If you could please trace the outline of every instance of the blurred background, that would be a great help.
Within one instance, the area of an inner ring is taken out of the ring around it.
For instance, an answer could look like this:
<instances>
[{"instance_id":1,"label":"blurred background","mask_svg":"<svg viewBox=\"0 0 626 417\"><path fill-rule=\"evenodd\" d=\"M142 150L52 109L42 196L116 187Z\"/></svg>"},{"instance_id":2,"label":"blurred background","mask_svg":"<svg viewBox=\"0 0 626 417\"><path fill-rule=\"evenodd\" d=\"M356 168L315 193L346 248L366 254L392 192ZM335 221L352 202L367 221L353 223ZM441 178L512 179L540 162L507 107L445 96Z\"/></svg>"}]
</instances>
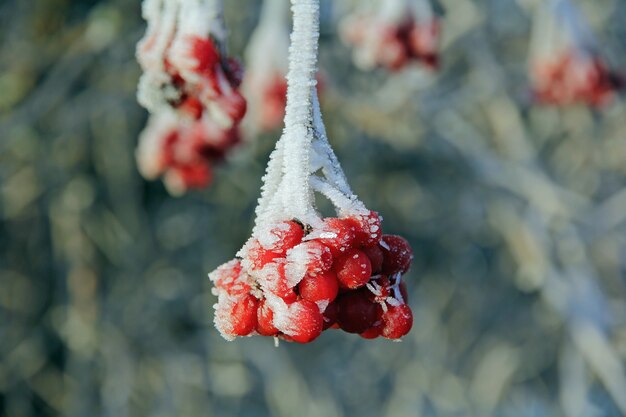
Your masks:
<instances>
[{"instance_id":1,"label":"blurred background","mask_svg":"<svg viewBox=\"0 0 626 417\"><path fill-rule=\"evenodd\" d=\"M133 152L148 115L134 98L140 70L133 53L145 28L138 0L4 0L0 2L0 417L52 416L220 416L390 416L618 416L626 414L626 108L621 98L596 111L583 105L558 108L533 105L527 91L528 13L512 0L442 0L443 25L442 68L434 77L415 70L394 74L383 71L361 72L352 65L349 49L338 40L334 1L323 1L320 65L325 77L323 108L329 136L353 187L368 207L383 214L385 232L404 235L411 242L416 258L406 279L415 320L413 331L399 344L329 330L310 345L282 343L276 348L270 338L252 337L226 343L212 326L213 302L206 273L231 258L249 235L264 166L279 132L263 135L235 151L219 169L211 188L171 198L160 181L146 183L137 172ZM576 0L613 65L626 69L626 2L622 0ZM240 57L258 18L260 1L225 1L231 53Z\"/></svg>"}]
</instances>

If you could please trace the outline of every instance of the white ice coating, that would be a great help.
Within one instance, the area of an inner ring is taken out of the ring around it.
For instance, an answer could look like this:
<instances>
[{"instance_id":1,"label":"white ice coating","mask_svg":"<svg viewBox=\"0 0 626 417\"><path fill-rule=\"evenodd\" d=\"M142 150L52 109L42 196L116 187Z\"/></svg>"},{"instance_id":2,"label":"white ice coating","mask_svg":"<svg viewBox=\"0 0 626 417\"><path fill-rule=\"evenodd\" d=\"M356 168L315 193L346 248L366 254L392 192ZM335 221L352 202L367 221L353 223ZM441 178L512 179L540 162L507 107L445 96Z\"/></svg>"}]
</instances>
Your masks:
<instances>
[{"instance_id":1,"label":"white ice coating","mask_svg":"<svg viewBox=\"0 0 626 417\"><path fill-rule=\"evenodd\" d=\"M263 182L261 195L256 211L256 224L252 235L258 239L268 226L284 220L296 219L303 223L315 227L321 225L321 218L315 208L314 192L318 192L328 198L334 205L339 215L362 214L367 212L365 207L352 192L336 157L328 142L320 110L315 87L316 83L317 46L319 35L319 5L317 0L292 0L293 22L293 29L289 51L289 70L287 78L288 88L284 131L271 155Z\"/></svg>"}]
</instances>

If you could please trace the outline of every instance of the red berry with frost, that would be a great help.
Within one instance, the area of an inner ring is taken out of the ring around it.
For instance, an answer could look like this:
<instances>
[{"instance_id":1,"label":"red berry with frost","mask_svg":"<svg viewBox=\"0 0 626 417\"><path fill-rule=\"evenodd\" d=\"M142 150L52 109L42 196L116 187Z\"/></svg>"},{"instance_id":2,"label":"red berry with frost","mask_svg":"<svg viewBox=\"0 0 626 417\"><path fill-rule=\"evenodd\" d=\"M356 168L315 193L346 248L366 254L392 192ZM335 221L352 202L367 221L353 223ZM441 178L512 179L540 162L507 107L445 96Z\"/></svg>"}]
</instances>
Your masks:
<instances>
[{"instance_id":1,"label":"red berry with frost","mask_svg":"<svg viewBox=\"0 0 626 417\"><path fill-rule=\"evenodd\" d=\"M313 231L315 238L329 248L334 256L338 256L348 251L352 245L355 238L354 226L351 222L344 219L334 218L326 218L323 225L319 231Z\"/></svg>"},{"instance_id":2,"label":"red berry with frost","mask_svg":"<svg viewBox=\"0 0 626 417\"><path fill-rule=\"evenodd\" d=\"M281 258L274 262L267 264L262 270L257 272L256 275L257 281L263 289L272 293L279 297L288 304L293 302L298 298L293 288L288 286L285 268L287 263Z\"/></svg>"},{"instance_id":3,"label":"red berry with frost","mask_svg":"<svg viewBox=\"0 0 626 417\"><path fill-rule=\"evenodd\" d=\"M388 275L392 275L399 272L403 274L406 273L410 266L413 256L412 250L408 242L400 236L394 235L383 235L381 246L384 252L383 273Z\"/></svg>"},{"instance_id":4,"label":"red berry with frost","mask_svg":"<svg viewBox=\"0 0 626 417\"><path fill-rule=\"evenodd\" d=\"M219 53L213 42L210 38L194 37L191 40L191 54L196 60L196 64L193 69L195 71L199 73L204 72L213 72L215 65L220 62L220 58Z\"/></svg>"},{"instance_id":5,"label":"red berry with frost","mask_svg":"<svg viewBox=\"0 0 626 417\"><path fill-rule=\"evenodd\" d=\"M371 262L365 253L357 249L352 249L342 256L336 259L334 267L340 286L344 288L354 289L365 285L369 280L371 276L372 270Z\"/></svg>"},{"instance_id":6,"label":"red berry with frost","mask_svg":"<svg viewBox=\"0 0 626 417\"><path fill-rule=\"evenodd\" d=\"M323 317L316 304L307 300L299 300L289 306L288 316L290 323L289 329L285 332L291 340L301 343L306 343L310 342L319 336L323 329Z\"/></svg>"},{"instance_id":7,"label":"red berry with frost","mask_svg":"<svg viewBox=\"0 0 626 417\"><path fill-rule=\"evenodd\" d=\"M346 293L340 296L337 301L337 322L344 331L351 333L362 333L372 326L376 322L380 306L369 299L369 292L363 289Z\"/></svg>"},{"instance_id":8,"label":"red berry with frost","mask_svg":"<svg viewBox=\"0 0 626 417\"><path fill-rule=\"evenodd\" d=\"M304 235L303 229L301 225L293 221L284 221L272 227L269 232L265 234L263 238L259 240L262 246L266 249L284 255L287 251L300 243Z\"/></svg>"},{"instance_id":9,"label":"red berry with frost","mask_svg":"<svg viewBox=\"0 0 626 417\"><path fill-rule=\"evenodd\" d=\"M256 329L258 333L264 336L273 336L278 333L278 329L274 326L273 321L274 316L273 312L267 303L263 299L259 304L257 312L257 324Z\"/></svg>"},{"instance_id":10,"label":"red berry with frost","mask_svg":"<svg viewBox=\"0 0 626 417\"><path fill-rule=\"evenodd\" d=\"M241 295L249 292L251 288L248 282L247 282L241 278L242 270L241 262L237 259L233 259L219 267L209 275L210 280L213 282L216 288L221 289L232 295Z\"/></svg>"},{"instance_id":11,"label":"red berry with frost","mask_svg":"<svg viewBox=\"0 0 626 417\"><path fill-rule=\"evenodd\" d=\"M304 262L306 265L306 273L310 275L318 274L330 270L333 263L333 257L329 248L320 242L315 240L311 240L300 243L289 251L287 257L294 262Z\"/></svg>"},{"instance_id":12,"label":"red berry with frost","mask_svg":"<svg viewBox=\"0 0 626 417\"><path fill-rule=\"evenodd\" d=\"M253 296L249 294L245 294L237 299L237 301L232 305L232 309L230 313L230 321L232 325L232 334L238 336L245 336L251 333L256 328L257 318L258 300Z\"/></svg>"},{"instance_id":13,"label":"red berry with frost","mask_svg":"<svg viewBox=\"0 0 626 417\"><path fill-rule=\"evenodd\" d=\"M352 216L346 219L351 222L355 229L355 245L362 246L374 246L378 244L382 236L381 219L377 212L371 210L368 214Z\"/></svg>"},{"instance_id":14,"label":"red berry with frost","mask_svg":"<svg viewBox=\"0 0 626 417\"><path fill-rule=\"evenodd\" d=\"M410 307L406 304L401 304L397 306L388 305L386 312L383 313L382 318L383 322L381 330L382 336L389 339L399 339L408 333L412 327L413 321L413 316Z\"/></svg>"},{"instance_id":15,"label":"red berry with frost","mask_svg":"<svg viewBox=\"0 0 626 417\"><path fill-rule=\"evenodd\" d=\"M246 253L246 258L251 264L250 268L253 270L259 270L263 268L268 264L274 261L275 259L280 257L280 255L270 250L263 248L256 239L247 244Z\"/></svg>"},{"instance_id":16,"label":"red berry with frost","mask_svg":"<svg viewBox=\"0 0 626 417\"><path fill-rule=\"evenodd\" d=\"M381 272L383 264L384 256L383 251L380 246L376 245L377 246L364 247L360 249L366 254L369 259L371 263L372 271L373 274L377 274Z\"/></svg>"},{"instance_id":17,"label":"red berry with frost","mask_svg":"<svg viewBox=\"0 0 626 417\"><path fill-rule=\"evenodd\" d=\"M322 273L314 275L306 275L299 284L299 293L302 298L314 302L323 301L332 302L336 297L339 289L336 274L332 271L327 271Z\"/></svg>"}]
</instances>

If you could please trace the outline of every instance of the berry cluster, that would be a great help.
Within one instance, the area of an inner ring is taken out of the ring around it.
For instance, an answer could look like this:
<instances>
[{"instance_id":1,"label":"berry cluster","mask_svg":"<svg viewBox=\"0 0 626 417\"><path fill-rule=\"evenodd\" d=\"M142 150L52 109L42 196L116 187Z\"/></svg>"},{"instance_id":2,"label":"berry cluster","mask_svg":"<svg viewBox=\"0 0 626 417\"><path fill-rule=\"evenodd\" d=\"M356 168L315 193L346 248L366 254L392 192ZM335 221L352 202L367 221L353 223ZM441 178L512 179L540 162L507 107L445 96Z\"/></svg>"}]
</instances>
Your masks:
<instances>
[{"instance_id":1,"label":"berry cluster","mask_svg":"<svg viewBox=\"0 0 626 417\"><path fill-rule=\"evenodd\" d=\"M224 129L218 126L208 118L203 118L182 123L174 114L164 112L152 116L147 126L141 134L136 154L139 170L145 178L152 179L162 176L165 184L169 192L174 195L179 195L192 188L203 188L209 185L213 177L213 165L222 160L230 148L240 142L240 136L236 128Z\"/></svg>"},{"instance_id":2,"label":"berry cluster","mask_svg":"<svg viewBox=\"0 0 626 417\"><path fill-rule=\"evenodd\" d=\"M412 326L413 318L402 277L408 270L413 256L412 251L405 239L394 235L383 235L378 214L374 212L342 218L326 218L318 228L304 227L296 221L286 221L272 225L250 239L237 255L241 256L221 266L209 275L218 299L215 316L215 325L226 339L254 334L279 337L286 340L304 343L312 341L328 328L339 328L350 333L357 333L366 338L383 337L396 340L407 334Z\"/></svg>"},{"instance_id":3,"label":"berry cluster","mask_svg":"<svg viewBox=\"0 0 626 417\"><path fill-rule=\"evenodd\" d=\"M137 154L140 171L147 178L151 179L163 175L168 190L176 195L190 188L206 187L211 181L213 164L221 159L239 140L238 126L246 112L246 102L239 90L243 75L241 66L235 59L227 57L222 46L224 30L217 3L183 1L161 2L154 0L145 0L143 13L149 25L145 37L138 43L137 58L144 72L140 81L138 99L152 114L151 120L141 136Z\"/></svg>"},{"instance_id":4,"label":"berry cluster","mask_svg":"<svg viewBox=\"0 0 626 417\"><path fill-rule=\"evenodd\" d=\"M436 69L439 63L438 48L440 29L439 21L434 18L420 23L413 16L408 15L398 22L389 22L373 17L362 17L346 20L342 26L342 37L346 43L355 47L355 60L358 65L368 69L378 66L394 71L401 70L412 62L419 62L429 69Z\"/></svg>"},{"instance_id":5,"label":"berry cluster","mask_svg":"<svg viewBox=\"0 0 626 417\"><path fill-rule=\"evenodd\" d=\"M550 60L542 60L535 63L532 73L534 87L533 96L539 103L558 105L565 105L579 102L583 102L595 106L599 106L607 103L613 97L615 92L624 86L624 81L620 76L609 70L603 61L599 57L586 56L576 52L567 52L560 55Z\"/></svg>"}]
</instances>

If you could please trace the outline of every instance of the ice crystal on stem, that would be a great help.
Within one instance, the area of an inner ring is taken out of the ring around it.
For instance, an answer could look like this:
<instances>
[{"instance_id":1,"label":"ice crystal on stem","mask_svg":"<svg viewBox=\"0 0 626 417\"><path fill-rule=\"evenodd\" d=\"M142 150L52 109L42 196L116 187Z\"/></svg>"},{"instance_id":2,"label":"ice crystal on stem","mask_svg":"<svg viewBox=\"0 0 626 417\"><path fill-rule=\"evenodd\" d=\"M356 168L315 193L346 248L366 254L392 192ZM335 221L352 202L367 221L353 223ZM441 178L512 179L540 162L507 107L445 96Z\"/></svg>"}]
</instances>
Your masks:
<instances>
[{"instance_id":1,"label":"ice crystal on stem","mask_svg":"<svg viewBox=\"0 0 626 417\"><path fill-rule=\"evenodd\" d=\"M255 334L279 337L286 340L304 343L312 341L328 328L338 328L370 338L381 336L393 339L401 338L411 329L413 317L402 291L402 275L409 269L413 251L402 237L382 234L381 219L377 213L367 209L351 190L337 159L328 142L317 98L315 73L317 59L319 16L319 0L292 0L294 24L289 51L288 89L284 131L268 163L252 235L234 259L209 274L218 300L215 306L215 325L226 339ZM322 218L314 206L314 193L322 194L335 206L338 217Z\"/></svg>"},{"instance_id":2,"label":"ice crystal on stem","mask_svg":"<svg viewBox=\"0 0 626 417\"><path fill-rule=\"evenodd\" d=\"M137 58L144 72L139 82L138 99L152 114L150 122L140 138L137 156L140 172L147 178L154 178L164 174L166 184L171 193L178 194L190 188L199 188L208 185L211 179L212 164L221 159L230 148L239 142L237 127L246 112L246 103L238 89L242 76L239 64L226 56L224 47L225 31L221 16L222 6L219 0L145 0L143 4L143 15L148 23L146 34L137 46Z\"/></svg>"},{"instance_id":3,"label":"ice crystal on stem","mask_svg":"<svg viewBox=\"0 0 626 417\"><path fill-rule=\"evenodd\" d=\"M438 51L440 32L440 22L434 14L429 0L388 0L380 2L364 2L365 6L357 14L349 16L341 23L341 34L345 43L354 47L354 61L356 65L364 69L371 69L377 67L381 67L396 71L404 68L412 62L421 62L426 68L434 69L438 68L439 56Z\"/></svg>"},{"instance_id":4,"label":"ice crystal on stem","mask_svg":"<svg viewBox=\"0 0 626 417\"><path fill-rule=\"evenodd\" d=\"M601 57L592 35L576 9L566 0L550 0L536 4L530 54L530 75L533 88L533 96L540 103L559 105L566 105L581 102L596 106L606 104L623 85L623 79L608 68L607 64Z\"/></svg>"}]
</instances>

